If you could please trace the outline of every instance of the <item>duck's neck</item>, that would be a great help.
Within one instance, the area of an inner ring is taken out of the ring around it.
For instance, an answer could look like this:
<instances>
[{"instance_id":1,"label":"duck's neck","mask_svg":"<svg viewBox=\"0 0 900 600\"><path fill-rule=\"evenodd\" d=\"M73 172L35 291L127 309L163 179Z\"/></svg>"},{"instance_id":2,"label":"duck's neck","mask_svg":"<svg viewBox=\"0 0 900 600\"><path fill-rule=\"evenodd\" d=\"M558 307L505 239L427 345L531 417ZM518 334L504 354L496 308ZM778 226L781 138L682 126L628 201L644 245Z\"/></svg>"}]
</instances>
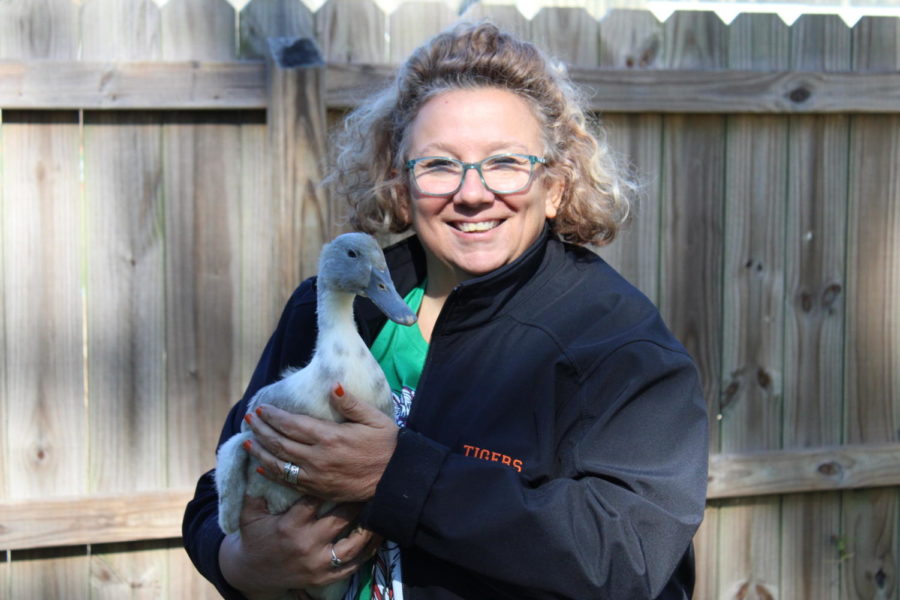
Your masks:
<instances>
[{"instance_id":1,"label":"duck's neck","mask_svg":"<svg viewBox=\"0 0 900 600\"><path fill-rule=\"evenodd\" d=\"M327 339L338 339L349 340L359 337L353 314L353 302L356 295L319 288L317 295L317 321L320 341Z\"/></svg>"}]
</instances>

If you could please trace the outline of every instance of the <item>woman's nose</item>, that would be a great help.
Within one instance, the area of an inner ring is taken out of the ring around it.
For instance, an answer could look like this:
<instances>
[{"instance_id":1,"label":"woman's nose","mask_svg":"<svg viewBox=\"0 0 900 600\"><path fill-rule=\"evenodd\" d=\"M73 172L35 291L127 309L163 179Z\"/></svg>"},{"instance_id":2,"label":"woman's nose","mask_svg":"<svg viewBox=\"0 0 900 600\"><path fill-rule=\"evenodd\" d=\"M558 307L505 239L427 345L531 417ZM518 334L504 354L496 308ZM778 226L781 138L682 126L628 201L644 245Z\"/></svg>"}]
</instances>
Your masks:
<instances>
[{"instance_id":1,"label":"woman's nose","mask_svg":"<svg viewBox=\"0 0 900 600\"><path fill-rule=\"evenodd\" d=\"M459 203L472 205L489 202L492 202L494 197L493 193L487 189L481 179L480 175L476 169L467 169L464 174L462 184L460 188L454 196L454 201Z\"/></svg>"}]
</instances>

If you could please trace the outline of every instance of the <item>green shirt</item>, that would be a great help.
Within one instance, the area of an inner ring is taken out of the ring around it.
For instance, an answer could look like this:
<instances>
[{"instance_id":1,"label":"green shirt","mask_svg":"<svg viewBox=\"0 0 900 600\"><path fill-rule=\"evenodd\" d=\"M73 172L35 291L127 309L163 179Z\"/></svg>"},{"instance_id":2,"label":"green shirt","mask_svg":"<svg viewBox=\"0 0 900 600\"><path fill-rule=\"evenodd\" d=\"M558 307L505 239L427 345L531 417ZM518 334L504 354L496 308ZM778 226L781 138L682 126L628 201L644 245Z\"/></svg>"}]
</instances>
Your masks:
<instances>
[{"instance_id":1,"label":"green shirt","mask_svg":"<svg viewBox=\"0 0 900 600\"><path fill-rule=\"evenodd\" d=\"M426 358L428 346L422 335L418 325L404 326L389 320L376 338L370 350L384 372L392 392L395 420L400 427L405 426ZM373 570L368 565L358 570L359 600L370 600L372 596ZM379 554L383 554L381 564L386 566L387 572L382 573L378 578L383 581L391 581L397 574L392 572L399 559L398 550L385 548L380 549ZM424 294L424 281L421 287L416 287L408 293L404 300L413 311L418 313Z\"/></svg>"}]
</instances>

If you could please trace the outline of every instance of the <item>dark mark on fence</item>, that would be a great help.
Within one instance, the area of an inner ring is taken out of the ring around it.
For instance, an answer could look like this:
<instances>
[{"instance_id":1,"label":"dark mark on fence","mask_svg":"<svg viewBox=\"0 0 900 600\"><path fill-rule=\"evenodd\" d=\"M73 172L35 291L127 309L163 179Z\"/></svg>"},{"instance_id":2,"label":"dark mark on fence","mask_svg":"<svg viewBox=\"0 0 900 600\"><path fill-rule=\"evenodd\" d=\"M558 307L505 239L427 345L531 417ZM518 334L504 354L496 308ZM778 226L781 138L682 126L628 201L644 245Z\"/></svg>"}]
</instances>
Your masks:
<instances>
[{"instance_id":1,"label":"dark mark on fence","mask_svg":"<svg viewBox=\"0 0 900 600\"><path fill-rule=\"evenodd\" d=\"M829 477L842 476L843 470L840 464L833 461L829 461L818 465L817 471L824 476Z\"/></svg>"},{"instance_id":2,"label":"dark mark on fence","mask_svg":"<svg viewBox=\"0 0 900 600\"><path fill-rule=\"evenodd\" d=\"M802 103L807 101L810 97L811 93L808 89L803 87L800 87L790 92L789 97L792 102L797 103Z\"/></svg>"}]
</instances>

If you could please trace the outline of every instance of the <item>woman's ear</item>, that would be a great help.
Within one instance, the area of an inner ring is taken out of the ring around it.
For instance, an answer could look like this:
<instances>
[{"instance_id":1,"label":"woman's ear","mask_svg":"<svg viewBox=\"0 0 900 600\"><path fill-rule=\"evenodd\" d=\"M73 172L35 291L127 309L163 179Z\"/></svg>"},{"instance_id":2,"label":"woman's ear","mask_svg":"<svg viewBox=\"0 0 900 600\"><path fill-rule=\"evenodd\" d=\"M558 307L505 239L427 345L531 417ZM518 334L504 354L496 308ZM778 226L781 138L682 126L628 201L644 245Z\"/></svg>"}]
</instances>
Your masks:
<instances>
[{"instance_id":1,"label":"woman's ear","mask_svg":"<svg viewBox=\"0 0 900 600\"><path fill-rule=\"evenodd\" d=\"M556 217L560 206L565 189L565 183L559 180L554 180L550 185L545 197L545 218L552 219Z\"/></svg>"}]
</instances>

